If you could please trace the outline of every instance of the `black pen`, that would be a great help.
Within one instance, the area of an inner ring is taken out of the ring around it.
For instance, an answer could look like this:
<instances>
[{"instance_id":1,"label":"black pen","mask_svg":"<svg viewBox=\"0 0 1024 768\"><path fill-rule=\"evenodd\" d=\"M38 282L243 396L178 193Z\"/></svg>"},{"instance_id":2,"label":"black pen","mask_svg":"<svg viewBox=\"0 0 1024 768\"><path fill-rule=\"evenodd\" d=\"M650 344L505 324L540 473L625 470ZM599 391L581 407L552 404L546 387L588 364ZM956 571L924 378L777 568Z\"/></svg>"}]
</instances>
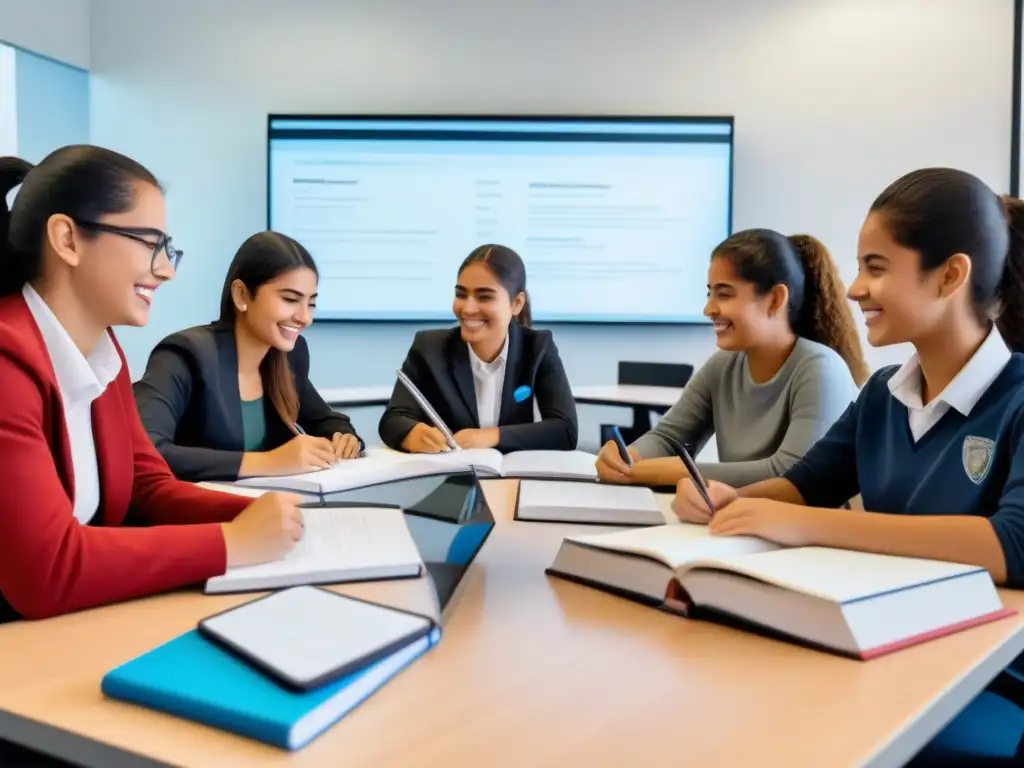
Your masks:
<instances>
[{"instance_id":1,"label":"black pen","mask_svg":"<svg viewBox=\"0 0 1024 768\"><path fill-rule=\"evenodd\" d=\"M715 513L715 507L710 498L707 484L697 468L695 463L685 445L675 439L662 435L658 435L670 443L683 463L686 469L690 479L706 503L708 507L710 514L713 517Z\"/></svg>"}]
</instances>

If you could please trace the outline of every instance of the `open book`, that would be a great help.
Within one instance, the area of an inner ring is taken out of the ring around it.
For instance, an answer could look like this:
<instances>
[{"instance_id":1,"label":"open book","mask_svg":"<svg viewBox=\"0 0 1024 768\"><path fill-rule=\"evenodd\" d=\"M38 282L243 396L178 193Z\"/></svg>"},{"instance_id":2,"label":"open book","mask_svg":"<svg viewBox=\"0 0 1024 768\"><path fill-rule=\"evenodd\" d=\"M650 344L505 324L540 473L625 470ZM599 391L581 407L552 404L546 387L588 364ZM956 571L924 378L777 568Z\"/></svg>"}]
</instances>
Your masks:
<instances>
[{"instance_id":1,"label":"open book","mask_svg":"<svg viewBox=\"0 0 1024 768\"><path fill-rule=\"evenodd\" d=\"M595 455L578 451L526 451L504 454L494 449L469 449L437 454L408 454L386 449L369 450L365 457L340 461L327 469L285 476L247 478L236 481L237 485L320 495L326 495L369 485L436 473L472 469L485 476L516 478L539 478L589 480L596 481Z\"/></svg>"},{"instance_id":2,"label":"open book","mask_svg":"<svg viewBox=\"0 0 1024 768\"><path fill-rule=\"evenodd\" d=\"M422 559L399 507L329 506L303 509L305 535L284 558L261 564L228 568L225 574L207 580L205 590L207 594L276 589L290 586L419 577L422 567Z\"/></svg>"},{"instance_id":3,"label":"open book","mask_svg":"<svg viewBox=\"0 0 1024 768\"><path fill-rule=\"evenodd\" d=\"M716 618L857 658L867 659L1014 613L1003 606L988 571L975 566L818 547L787 548L755 537L711 537L704 526L683 523L604 534L566 537L547 572L689 616Z\"/></svg>"}]
</instances>

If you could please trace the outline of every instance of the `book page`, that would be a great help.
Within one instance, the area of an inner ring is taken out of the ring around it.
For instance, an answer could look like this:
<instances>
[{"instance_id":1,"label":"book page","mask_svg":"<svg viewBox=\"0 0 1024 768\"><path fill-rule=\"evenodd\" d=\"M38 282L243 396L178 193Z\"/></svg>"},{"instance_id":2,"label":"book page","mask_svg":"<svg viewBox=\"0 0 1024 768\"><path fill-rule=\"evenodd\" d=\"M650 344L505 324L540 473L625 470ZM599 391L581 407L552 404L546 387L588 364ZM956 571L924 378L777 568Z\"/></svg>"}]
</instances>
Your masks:
<instances>
[{"instance_id":1,"label":"book page","mask_svg":"<svg viewBox=\"0 0 1024 768\"><path fill-rule=\"evenodd\" d=\"M233 495L256 499L268 492L266 489L251 487L245 487L226 482L222 483L207 481L202 481L195 484L198 486L208 490L212 490Z\"/></svg>"},{"instance_id":2,"label":"book page","mask_svg":"<svg viewBox=\"0 0 1024 768\"><path fill-rule=\"evenodd\" d=\"M268 488L310 493L330 493L397 478L402 476L401 461L391 456L383 454L337 461L331 466L325 469L287 475L253 477L238 479L235 484L244 487Z\"/></svg>"},{"instance_id":3,"label":"book page","mask_svg":"<svg viewBox=\"0 0 1024 768\"><path fill-rule=\"evenodd\" d=\"M745 555L779 549L780 545L753 536L711 536L704 525L681 522L677 524L636 529L612 533L572 536L566 538L586 545L607 549L644 555L660 561L676 570L694 561L706 562L713 558Z\"/></svg>"},{"instance_id":4,"label":"book page","mask_svg":"<svg viewBox=\"0 0 1024 768\"><path fill-rule=\"evenodd\" d=\"M840 603L917 586L925 583L984 570L975 566L821 547L802 547L755 554L734 558L706 559L689 563L688 568L712 567L740 573L783 588Z\"/></svg>"},{"instance_id":5,"label":"book page","mask_svg":"<svg viewBox=\"0 0 1024 768\"><path fill-rule=\"evenodd\" d=\"M579 479L597 479L596 462L596 455L580 451L535 450L537 451L521 451L508 454L504 456L504 468L502 474L507 477L545 477Z\"/></svg>"},{"instance_id":6,"label":"book page","mask_svg":"<svg viewBox=\"0 0 1024 768\"><path fill-rule=\"evenodd\" d=\"M323 571L337 571L421 564L421 558L401 510L396 508L350 507L318 507L303 509L305 529L304 537L283 559L255 565L229 568L225 574L209 580L208 585L225 586L236 580L271 579L283 576L311 576Z\"/></svg>"},{"instance_id":7,"label":"book page","mask_svg":"<svg viewBox=\"0 0 1024 768\"><path fill-rule=\"evenodd\" d=\"M479 467L499 475L502 455L494 449L473 449L439 454L410 454L387 450L372 450L365 457L336 461L330 468L292 475L247 478L236 481L238 486L290 490L302 493L329 494L378 483L437 473Z\"/></svg>"},{"instance_id":8,"label":"book page","mask_svg":"<svg viewBox=\"0 0 1024 768\"><path fill-rule=\"evenodd\" d=\"M481 449L466 449L436 454L419 454L418 459L427 459L435 466L439 466L448 471L462 469L477 468L497 474L501 474L504 455L495 449Z\"/></svg>"}]
</instances>

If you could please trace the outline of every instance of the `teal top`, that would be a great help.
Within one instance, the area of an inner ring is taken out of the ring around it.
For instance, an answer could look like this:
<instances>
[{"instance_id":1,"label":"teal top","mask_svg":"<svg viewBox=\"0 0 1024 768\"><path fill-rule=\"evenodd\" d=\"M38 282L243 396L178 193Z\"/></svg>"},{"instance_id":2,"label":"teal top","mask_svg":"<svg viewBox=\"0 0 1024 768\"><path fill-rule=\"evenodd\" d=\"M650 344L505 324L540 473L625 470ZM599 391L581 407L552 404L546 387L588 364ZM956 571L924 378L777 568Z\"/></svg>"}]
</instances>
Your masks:
<instances>
[{"instance_id":1,"label":"teal top","mask_svg":"<svg viewBox=\"0 0 1024 768\"><path fill-rule=\"evenodd\" d=\"M241 402L244 443L243 450L248 452L263 451L266 438L266 419L264 411L263 397L254 400Z\"/></svg>"}]
</instances>

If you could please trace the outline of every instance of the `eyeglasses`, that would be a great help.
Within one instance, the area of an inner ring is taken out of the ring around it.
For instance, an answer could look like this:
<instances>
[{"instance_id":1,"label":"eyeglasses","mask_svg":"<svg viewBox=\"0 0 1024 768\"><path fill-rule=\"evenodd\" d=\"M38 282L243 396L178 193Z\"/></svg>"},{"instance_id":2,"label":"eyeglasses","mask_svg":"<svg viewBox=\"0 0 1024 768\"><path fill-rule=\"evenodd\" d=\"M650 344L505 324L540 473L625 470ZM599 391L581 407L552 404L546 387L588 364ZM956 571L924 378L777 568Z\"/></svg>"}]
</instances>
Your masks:
<instances>
[{"instance_id":1,"label":"eyeglasses","mask_svg":"<svg viewBox=\"0 0 1024 768\"><path fill-rule=\"evenodd\" d=\"M172 269L177 270L183 255L183 251L172 246L170 236L156 228L138 227L121 227L85 220L73 219L76 225L83 228L117 235L129 239L153 249L150 268L154 276L157 258L163 250ZM155 242L146 238L156 238Z\"/></svg>"}]
</instances>

